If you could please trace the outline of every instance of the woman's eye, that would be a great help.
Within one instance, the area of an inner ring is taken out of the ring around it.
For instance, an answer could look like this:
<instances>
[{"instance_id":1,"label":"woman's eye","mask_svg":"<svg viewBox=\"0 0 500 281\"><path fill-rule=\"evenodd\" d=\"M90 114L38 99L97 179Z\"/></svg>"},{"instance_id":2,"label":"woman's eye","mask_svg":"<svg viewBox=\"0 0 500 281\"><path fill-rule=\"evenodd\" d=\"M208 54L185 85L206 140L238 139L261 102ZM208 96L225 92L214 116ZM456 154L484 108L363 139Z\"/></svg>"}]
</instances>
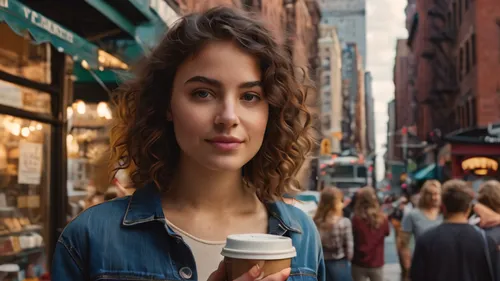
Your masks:
<instances>
[{"instance_id":1,"label":"woman's eye","mask_svg":"<svg viewBox=\"0 0 500 281\"><path fill-rule=\"evenodd\" d=\"M200 91L195 91L193 94L193 96L197 98L204 99L208 98L212 95L211 94L209 91L203 90L198 90Z\"/></svg>"},{"instance_id":2,"label":"woman's eye","mask_svg":"<svg viewBox=\"0 0 500 281\"><path fill-rule=\"evenodd\" d=\"M260 96L259 96L255 94L249 93L245 93L242 97L243 100L246 101L256 101L260 100Z\"/></svg>"}]
</instances>

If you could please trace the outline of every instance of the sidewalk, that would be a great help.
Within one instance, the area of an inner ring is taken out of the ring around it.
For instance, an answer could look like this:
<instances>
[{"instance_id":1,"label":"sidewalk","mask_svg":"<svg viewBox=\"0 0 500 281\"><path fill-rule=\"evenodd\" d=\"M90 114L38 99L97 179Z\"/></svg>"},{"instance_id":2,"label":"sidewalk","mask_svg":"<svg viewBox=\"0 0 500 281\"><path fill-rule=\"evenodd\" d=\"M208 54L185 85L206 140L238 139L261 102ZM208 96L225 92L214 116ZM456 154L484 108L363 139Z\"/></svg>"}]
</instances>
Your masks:
<instances>
[{"instance_id":1,"label":"sidewalk","mask_svg":"<svg viewBox=\"0 0 500 281\"><path fill-rule=\"evenodd\" d=\"M399 263L391 263L393 264L388 264L384 265L384 281L400 281L400 267Z\"/></svg>"},{"instance_id":2,"label":"sidewalk","mask_svg":"<svg viewBox=\"0 0 500 281\"><path fill-rule=\"evenodd\" d=\"M385 260L386 264L384 266L384 281L400 281L400 269L399 260L396 251L394 232L393 228L391 226L391 232L390 236L386 237L385 242L385 250L384 248L385 256Z\"/></svg>"}]
</instances>

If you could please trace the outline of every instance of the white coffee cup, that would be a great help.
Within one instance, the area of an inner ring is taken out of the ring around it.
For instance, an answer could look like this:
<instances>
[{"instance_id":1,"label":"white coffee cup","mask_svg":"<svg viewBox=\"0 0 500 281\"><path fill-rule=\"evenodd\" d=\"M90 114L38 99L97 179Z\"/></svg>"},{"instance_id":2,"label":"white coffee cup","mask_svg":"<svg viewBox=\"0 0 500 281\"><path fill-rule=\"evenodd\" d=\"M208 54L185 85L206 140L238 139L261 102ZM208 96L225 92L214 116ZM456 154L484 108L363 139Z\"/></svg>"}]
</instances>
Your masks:
<instances>
[{"instance_id":1,"label":"white coffee cup","mask_svg":"<svg viewBox=\"0 0 500 281\"><path fill-rule=\"evenodd\" d=\"M238 235L229 235L226 240L226 244L221 253L225 257L226 275L228 280L233 280L247 272L258 263L262 271L264 277L282 270L291 266L291 259L296 256L296 250L293 245L291 239L287 237L267 234L240 234Z\"/></svg>"}]
</instances>

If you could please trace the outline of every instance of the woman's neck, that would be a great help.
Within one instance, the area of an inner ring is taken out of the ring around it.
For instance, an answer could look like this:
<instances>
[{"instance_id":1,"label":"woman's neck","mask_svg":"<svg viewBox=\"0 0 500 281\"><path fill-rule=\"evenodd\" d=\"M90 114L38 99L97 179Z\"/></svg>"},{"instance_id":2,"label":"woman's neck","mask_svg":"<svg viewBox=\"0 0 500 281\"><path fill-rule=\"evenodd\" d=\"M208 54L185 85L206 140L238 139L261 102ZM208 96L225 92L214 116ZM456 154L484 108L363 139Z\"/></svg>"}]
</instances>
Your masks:
<instances>
[{"instance_id":1,"label":"woman's neck","mask_svg":"<svg viewBox=\"0 0 500 281\"><path fill-rule=\"evenodd\" d=\"M163 202L177 209L183 209L187 208L196 210L211 211L222 210L226 211L244 208L251 204L255 204L257 198L253 189L246 187L243 181L241 170L231 171L216 171L208 169L192 160L190 161L184 157L179 163L178 168L170 185L167 192L163 195Z\"/></svg>"}]
</instances>

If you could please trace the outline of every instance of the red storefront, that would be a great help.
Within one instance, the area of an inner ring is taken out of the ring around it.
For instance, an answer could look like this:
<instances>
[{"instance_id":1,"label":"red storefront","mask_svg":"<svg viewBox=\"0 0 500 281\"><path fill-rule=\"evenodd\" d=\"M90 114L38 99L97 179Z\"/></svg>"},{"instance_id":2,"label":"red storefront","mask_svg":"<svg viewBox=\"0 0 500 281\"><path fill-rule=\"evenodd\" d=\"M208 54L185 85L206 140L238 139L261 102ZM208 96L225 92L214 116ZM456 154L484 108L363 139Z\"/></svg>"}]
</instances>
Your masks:
<instances>
[{"instance_id":1,"label":"red storefront","mask_svg":"<svg viewBox=\"0 0 500 281\"><path fill-rule=\"evenodd\" d=\"M500 132L496 132L491 127L474 128L453 132L445 137L446 141L450 143L451 147L451 166L452 178L458 178L473 182L491 179L500 179L500 173L498 168L500 160Z\"/></svg>"}]
</instances>

